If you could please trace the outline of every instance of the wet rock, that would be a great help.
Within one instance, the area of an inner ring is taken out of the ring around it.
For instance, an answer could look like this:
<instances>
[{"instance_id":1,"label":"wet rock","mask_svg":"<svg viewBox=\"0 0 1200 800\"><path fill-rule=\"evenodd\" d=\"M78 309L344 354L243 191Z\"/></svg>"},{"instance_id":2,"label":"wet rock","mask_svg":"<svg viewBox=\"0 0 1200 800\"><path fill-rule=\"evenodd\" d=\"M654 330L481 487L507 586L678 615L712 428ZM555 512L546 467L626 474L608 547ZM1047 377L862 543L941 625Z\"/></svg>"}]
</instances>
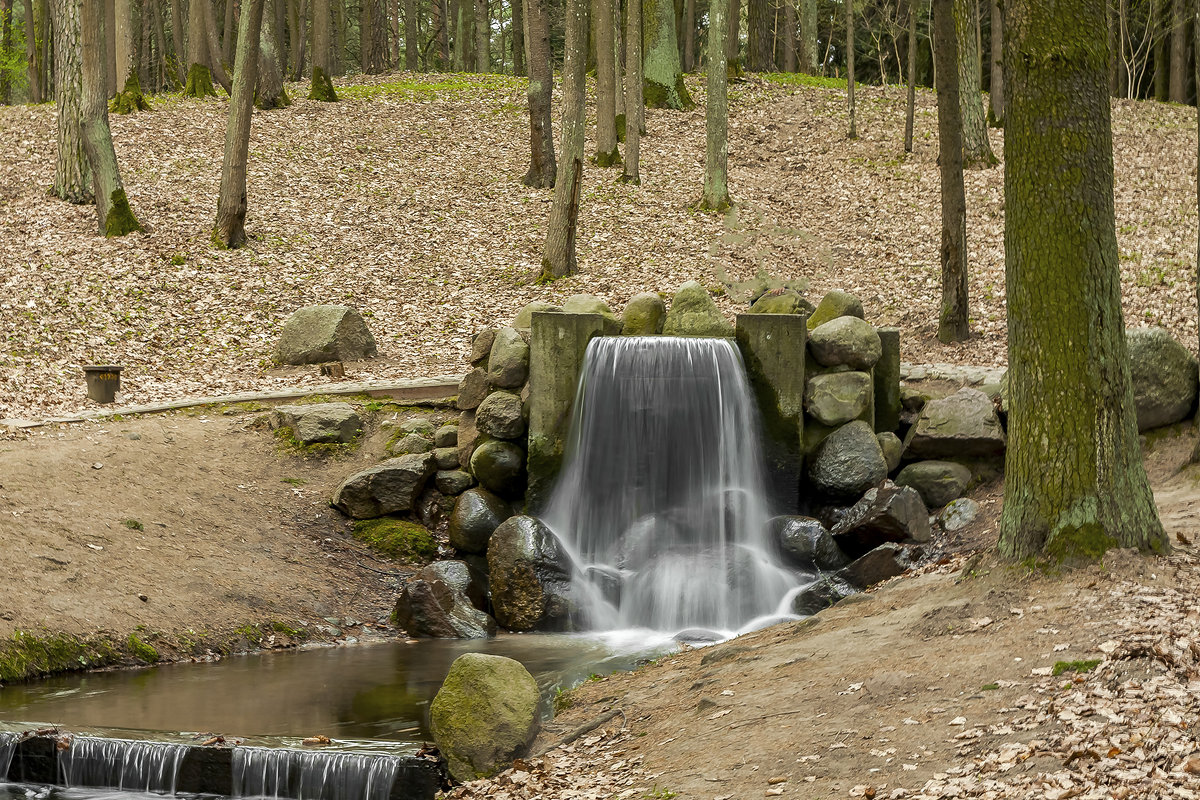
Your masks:
<instances>
[{"instance_id":1,"label":"wet rock","mask_svg":"<svg viewBox=\"0 0 1200 800\"><path fill-rule=\"evenodd\" d=\"M889 432L878 433L876 437L883 453L888 472L890 474L895 471L901 462L903 451L903 443L895 433Z\"/></svg>"},{"instance_id":2,"label":"wet rock","mask_svg":"<svg viewBox=\"0 0 1200 800\"><path fill-rule=\"evenodd\" d=\"M928 542L931 536L928 513L920 495L911 487L899 487L888 481L880 487L870 489L847 513L832 531L833 538L844 552L852 558L856 558L887 542Z\"/></svg>"},{"instance_id":3,"label":"wet rock","mask_svg":"<svg viewBox=\"0 0 1200 800\"><path fill-rule=\"evenodd\" d=\"M489 539L495 530L511 513L509 506L503 499L481 487L464 491L460 494L450 515L448 534L450 545L463 553L486 554Z\"/></svg>"},{"instance_id":4,"label":"wet rock","mask_svg":"<svg viewBox=\"0 0 1200 800\"><path fill-rule=\"evenodd\" d=\"M622 322L611 309L604 300L595 295L583 294L577 294L567 298L562 307L563 313L574 314L597 314L603 318L603 325L604 335L620 335L622 328Z\"/></svg>"},{"instance_id":5,"label":"wet rock","mask_svg":"<svg viewBox=\"0 0 1200 800\"><path fill-rule=\"evenodd\" d=\"M574 570L568 555L552 532L541 521L529 516L514 516L502 523L491 536L487 551L492 601L497 621L508 630L517 631L542 630L562 630L569 626L571 613L570 584Z\"/></svg>"},{"instance_id":6,"label":"wet rock","mask_svg":"<svg viewBox=\"0 0 1200 800\"><path fill-rule=\"evenodd\" d=\"M674 641L684 644L695 645L700 645L713 644L722 641L727 637L717 631L699 628L689 628L678 632L672 637Z\"/></svg>"},{"instance_id":7,"label":"wet rock","mask_svg":"<svg viewBox=\"0 0 1200 800\"><path fill-rule=\"evenodd\" d=\"M962 496L971 479L971 472L966 466L952 462L931 460L909 464L900 472L895 481L898 486L910 486L919 493L928 508L937 509Z\"/></svg>"},{"instance_id":8,"label":"wet rock","mask_svg":"<svg viewBox=\"0 0 1200 800\"><path fill-rule=\"evenodd\" d=\"M430 707L431 732L451 775L457 781L466 782L493 775L510 766L513 760L527 753L538 731L540 695L536 681L519 662L500 656L470 653L456 659Z\"/></svg>"},{"instance_id":9,"label":"wet rock","mask_svg":"<svg viewBox=\"0 0 1200 800\"><path fill-rule=\"evenodd\" d=\"M726 320L705 288L698 281L687 281L675 294L665 321L663 331L664 335L732 338L734 334L733 326Z\"/></svg>"},{"instance_id":10,"label":"wet rock","mask_svg":"<svg viewBox=\"0 0 1200 800\"><path fill-rule=\"evenodd\" d=\"M836 576L859 589L866 589L880 582L902 574L915 566L922 553L920 547L889 542L876 547L839 571Z\"/></svg>"},{"instance_id":11,"label":"wet rock","mask_svg":"<svg viewBox=\"0 0 1200 800\"><path fill-rule=\"evenodd\" d=\"M476 602L468 595L473 589L478 595L478 587L474 585L468 566L462 561L443 561L430 565L414 574L402 589L395 606L395 620L410 636L436 638L488 638L496 635L497 625L490 616L476 607Z\"/></svg>"},{"instance_id":12,"label":"wet rock","mask_svg":"<svg viewBox=\"0 0 1200 800\"><path fill-rule=\"evenodd\" d=\"M487 396L489 389L489 383L488 372L481 367L477 367L466 374L458 386L457 408L461 410L471 410L476 408Z\"/></svg>"},{"instance_id":13,"label":"wet rock","mask_svg":"<svg viewBox=\"0 0 1200 800\"><path fill-rule=\"evenodd\" d=\"M491 348L494 342L497 329L489 327L482 330L472 338L472 348L470 353L469 360L472 365L482 365L483 369L486 370Z\"/></svg>"},{"instance_id":14,"label":"wet rock","mask_svg":"<svg viewBox=\"0 0 1200 800\"><path fill-rule=\"evenodd\" d=\"M1126 331L1130 358L1139 432L1175 423L1185 419L1196 406L1198 379L1196 358L1162 327L1130 329Z\"/></svg>"},{"instance_id":15,"label":"wet rock","mask_svg":"<svg viewBox=\"0 0 1200 800\"><path fill-rule=\"evenodd\" d=\"M856 370L869 370L882 356L882 346L879 334L870 324L856 317L842 316L820 325L810 330L808 344L814 359L820 364L827 367L847 366Z\"/></svg>"},{"instance_id":16,"label":"wet rock","mask_svg":"<svg viewBox=\"0 0 1200 800\"><path fill-rule=\"evenodd\" d=\"M506 391L498 391L489 394L476 410L476 425L482 434L499 439L518 439L525 434L526 426L521 399L517 394Z\"/></svg>"},{"instance_id":17,"label":"wet rock","mask_svg":"<svg viewBox=\"0 0 1200 800\"><path fill-rule=\"evenodd\" d=\"M863 305L857 297L844 291L834 290L824 296L808 319L807 326L810 331L823 324L840 317L847 316L856 317L862 319L864 315Z\"/></svg>"},{"instance_id":18,"label":"wet rock","mask_svg":"<svg viewBox=\"0 0 1200 800\"><path fill-rule=\"evenodd\" d=\"M528 376L529 358L529 347L524 338L513 328L501 328L496 334L489 358L488 377L492 386L502 388L519 389L525 382Z\"/></svg>"},{"instance_id":19,"label":"wet rock","mask_svg":"<svg viewBox=\"0 0 1200 800\"><path fill-rule=\"evenodd\" d=\"M457 425L451 424L446 424L437 429L434 434L434 444L436 448L456 447L458 442L458 429Z\"/></svg>"},{"instance_id":20,"label":"wet rock","mask_svg":"<svg viewBox=\"0 0 1200 800\"><path fill-rule=\"evenodd\" d=\"M810 314L815 310L813 305L800 292L790 289L775 289L764 293L755 300L749 309L749 313L756 314Z\"/></svg>"},{"instance_id":21,"label":"wet rock","mask_svg":"<svg viewBox=\"0 0 1200 800\"><path fill-rule=\"evenodd\" d=\"M470 458L470 470L482 486L503 497L515 500L525 492L525 452L521 447L511 442L500 440L489 440L477 446Z\"/></svg>"},{"instance_id":22,"label":"wet rock","mask_svg":"<svg viewBox=\"0 0 1200 800\"><path fill-rule=\"evenodd\" d=\"M949 503L938 515L938 522L944 530L953 532L964 528L977 518L979 510L979 506L975 501L968 498L960 498Z\"/></svg>"},{"instance_id":23,"label":"wet rock","mask_svg":"<svg viewBox=\"0 0 1200 800\"><path fill-rule=\"evenodd\" d=\"M834 499L851 499L861 496L863 492L883 481L887 474L887 465L878 441L870 424L861 420L855 420L839 428L827 436L817 449L809 467L809 477L815 488Z\"/></svg>"},{"instance_id":24,"label":"wet rock","mask_svg":"<svg viewBox=\"0 0 1200 800\"><path fill-rule=\"evenodd\" d=\"M872 378L867 372L851 371L815 375L808 380L804 392L805 407L812 416L824 425L837 426L861 417L866 410L871 397Z\"/></svg>"},{"instance_id":25,"label":"wet rock","mask_svg":"<svg viewBox=\"0 0 1200 800\"><path fill-rule=\"evenodd\" d=\"M455 504L456 498L446 496L435 487L427 485L415 502L414 509L418 520L429 530L436 530L448 518Z\"/></svg>"},{"instance_id":26,"label":"wet rock","mask_svg":"<svg viewBox=\"0 0 1200 800\"><path fill-rule=\"evenodd\" d=\"M276 363L295 365L316 364L334 361L357 361L376 356L377 352L374 339L361 315L353 309L338 305L314 305L299 309L291 315L284 325L274 356Z\"/></svg>"},{"instance_id":27,"label":"wet rock","mask_svg":"<svg viewBox=\"0 0 1200 800\"><path fill-rule=\"evenodd\" d=\"M304 405L286 405L277 407L274 413L277 424L292 429L295 439L304 444L331 443L347 443L353 440L361 428L361 419L353 407L345 402L333 402Z\"/></svg>"},{"instance_id":28,"label":"wet rock","mask_svg":"<svg viewBox=\"0 0 1200 800\"><path fill-rule=\"evenodd\" d=\"M486 608L488 596L486 574L480 572L465 559L461 560L447 560L434 562L422 569L418 576L426 580L435 579L442 580L453 589L466 595L470 603L480 609Z\"/></svg>"},{"instance_id":29,"label":"wet rock","mask_svg":"<svg viewBox=\"0 0 1200 800\"><path fill-rule=\"evenodd\" d=\"M469 466L470 460L479 437L479 433L475 423L476 415L475 410L463 411L459 416L458 439L459 466L466 470Z\"/></svg>"},{"instance_id":30,"label":"wet rock","mask_svg":"<svg viewBox=\"0 0 1200 800\"><path fill-rule=\"evenodd\" d=\"M389 455L396 456L427 453L431 451L433 447L432 441L416 433L409 433L399 438L388 447Z\"/></svg>"},{"instance_id":31,"label":"wet rock","mask_svg":"<svg viewBox=\"0 0 1200 800\"><path fill-rule=\"evenodd\" d=\"M664 301L658 294L650 292L644 292L636 295L630 299L625 308L621 334L627 336L647 336L661 333L665 322L666 308Z\"/></svg>"},{"instance_id":32,"label":"wet rock","mask_svg":"<svg viewBox=\"0 0 1200 800\"><path fill-rule=\"evenodd\" d=\"M455 445L450 447L438 447L432 450L438 470L455 470L459 465L458 449Z\"/></svg>"},{"instance_id":33,"label":"wet rock","mask_svg":"<svg viewBox=\"0 0 1200 800\"><path fill-rule=\"evenodd\" d=\"M533 301L520 309L517 314L512 323L513 328L521 330L528 330L531 326L532 315L535 313L554 313L563 312L564 309L560 306L544 301Z\"/></svg>"},{"instance_id":34,"label":"wet rock","mask_svg":"<svg viewBox=\"0 0 1200 800\"><path fill-rule=\"evenodd\" d=\"M836 575L823 574L815 581L807 587L796 594L792 602L792 609L793 613L804 616L813 615L833 605L843 599L859 592L857 588Z\"/></svg>"},{"instance_id":35,"label":"wet rock","mask_svg":"<svg viewBox=\"0 0 1200 800\"><path fill-rule=\"evenodd\" d=\"M434 476L435 486L439 491L448 496L456 496L475 486L476 482L473 476L465 471L457 469L439 470Z\"/></svg>"},{"instance_id":36,"label":"wet rock","mask_svg":"<svg viewBox=\"0 0 1200 800\"><path fill-rule=\"evenodd\" d=\"M367 519L397 512L411 510L425 483L435 470L433 455L427 453L406 455L388 460L348 477L334 493L331 504L354 519Z\"/></svg>"},{"instance_id":37,"label":"wet rock","mask_svg":"<svg viewBox=\"0 0 1200 800\"><path fill-rule=\"evenodd\" d=\"M786 561L794 566L814 568L825 571L832 571L846 565L849 560L836 544L828 530L815 518L800 516L779 516L768 521L768 532L770 537L779 544L780 550Z\"/></svg>"},{"instance_id":38,"label":"wet rock","mask_svg":"<svg viewBox=\"0 0 1200 800\"><path fill-rule=\"evenodd\" d=\"M1007 441L991 399L978 389L964 388L949 397L931 400L925 404L905 441L905 457L909 459L936 459L948 457L995 457L1003 454Z\"/></svg>"}]
</instances>

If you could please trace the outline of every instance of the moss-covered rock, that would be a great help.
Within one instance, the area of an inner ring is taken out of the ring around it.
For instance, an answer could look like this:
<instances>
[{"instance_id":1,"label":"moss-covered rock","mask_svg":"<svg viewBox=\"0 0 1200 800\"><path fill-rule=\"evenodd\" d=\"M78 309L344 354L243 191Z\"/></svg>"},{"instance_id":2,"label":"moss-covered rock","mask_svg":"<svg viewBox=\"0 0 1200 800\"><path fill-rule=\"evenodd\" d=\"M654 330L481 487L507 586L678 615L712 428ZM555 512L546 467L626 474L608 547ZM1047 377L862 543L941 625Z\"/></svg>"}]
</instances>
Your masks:
<instances>
[{"instance_id":1,"label":"moss-covered rock","mask_svg":"<svg viewBox=\"0 0 1200 800\"><path fill-rule=\"evenodd\" d=\"M531 302L519 310L512 323L512 327L518 329L527 330L531 327L532 313L556 313L564 311L563 307L541 300Z\"/></svg>"},{"instance_id":2,"label":"moss-covered rock","mask_svg":"<svg viewBox=\"0 0 1200 800\"><path fill-rule=\"evenodd\" d=\"M476 410L476 424L480 432L492 438L512 440L518 439L525 434L526 426L521 399L517 394L507 391L499 391L489 394Z\"/></svg>"},{"instance_id":3,"label":"moss-covered rock","mask_svg":"<svg viewBox=\"0 0 1200 800\"><path fill-rule=\"evenodd\" d=\"M518 445L505 440L488 440L477 446L470 457L470 470L482 486L503 497L510 499L518 499L524 492L526 481L525 451Z\"/></svg>"},{"instance_id":4,"label":"moss-covered rock","mask_svg":"<svg viewBox=\"0 0 1200 800\"><path fill-rule=\"evenodd\" d=\"M437 543L429 530L417 523L397 518L387 517L356 522L353 529L353 537L381 555L400 561L412 563L426 563L437 556Z\"/></svg>"},{"instance_id":5,"label":"moss-covered rock","mask_svg":"<svg viewBox=\"0 0 1200 800\"><path fill-rule=\"evenodd\" d=\"M1006 438L992 401L986 394L971 388L964 388L953 395L929 401L924 405L916 422L907 434L905 441L905 458L910 459L926 459L976 457L995 457L1004 454Z\"/></svg>"},{"instance_id":6,"label":"moss-covered rock","mask_svg":"<svg viewBox=\"0 0 1200 800\"><path fill-rule=\"evenodd\" d=\"M489 356L487 376L491 385L500 388L519 389L525 382L528 376L529 364L529 345L515 328L507 327L497 330Z\"/></svg>"},{"instance_id":7,"label":"moss-covered rock","mask_svg":"<svg viewBox=\"0 0 1200 800\"><path fill-rule=\"evenodd\" d=\"M564 302L562 309L564 313L573 314L598 314L604 319L604 335L616 335L620 333L622 328L622 322L605 302L596 295L578 294L570 297Z\"/></svg>"},{"instance_id":8,"label":"moss-covered rock","mask_svg":"<svg viewBox=\"0 0 1200 800\"><path fill-rule=\"evenodd\" d=\"M862 303L856 296L840 290L832 290L824 296L808 319L807 326L810 331L825 323L842 316L850 316L862 319L865 315Z\"/></svg>"},{"instance_id":9,"label":"moss-covered rock","mask_svg":"<svg viewBox=\"0 0 1200 800\"><path fill-rule=\"evenodd\" d=\"M749 309L749 313L758 314L812 314L814 310L813 304L797 291L789 289L779 289L765 292L755 300Z\"/></svg>"},{"instance_id":10,"label":"moss-covered rock","mask_svg":"<svg viewBox=\"0 0 1200 800\"><path fill-rule=\"evenodd\" d=\"M488 543L487 556L495 617L502 626L513 631L546 630L560 630L569 626L572 609L570 587L573 568L569 557L553 533L541 521L529 516L516 516L508 519L495 530Z\"/></svg>"},{"instance_id":11,"label":"moss-covered rock","mask_svg":"<svg viewBox=\"0 0 1200 800\"><path fill-rule=\"evenodd\" d=\"M273 357L277 363L294 365L315 364L333 361L356 361L375 356L377 352L375 341L361 315L355 310L345 306L322 304L302 308L293 313L284 326Z\"/></svg>"},{"instance_id":12,"label":"moss-covered rock","mask_svg":"<svg viewBox=\"0 0 1200 800\"><path fill-rule=\"evenodd\" d=\"M864 414L870 402L872 383L871 377L867 372L851 371L815 375L805 384L804 403L807 410L817 421L828 426L837 426L858 418Z\"/></svg>"},{"instance_id":13,"label":"moss-covered rock","mask_svg":"<svg viewBox=\"0 0 1200 800\"><path fill-rule=\"evenodd\" d=\"M1198 374L1196 358L1164 328L1132 328L1126 331L1129 351L1139 432L1175 423L1184 419L1196 407Z\"/></svg>"},{"instance_id":14,"label":"moss-covered rock","mask_svg":"<svg viewBox=\"0 0 1200 800\"><path fill-rule=\"evenodd\" d=\"M526 753L538 731L538 708L540 697L536 681L519 662L500 656L471 653L456 658L430 707L430 718L433 737L448 766L449 773L455 780L466 782L493 775L510 765L513 760Z\"/></svg>"},{"instance_id":15,"label":"moss-covered rock","mask_svg":"<svg viewBox=\"0 0 1200 800\"><path fill-rule=\"evenodd\" d=\"M305 445L317 444L350 443L359 433L363 423L352 405L344 402L321 403L287 405L276 407L274 414L278 424L290 428L296 440Z\"/></svg>"},{"instance_id":16,"label":"moss-covered rock","mask_svg":"<svg viewBox=\"0 0 1200 800\"><path fill-rule=\"evenodd\" d=\"M664 301L658 294L650 292L644 292L636 295L630 299L625 308L621 334L627 336L646 336L658 334L663 331L666 314L666 307Z\"/></svg>"},{"instance_id":17,"label":"moss-covered rock","mask_svg":"<svg viewBox=\"0 0 1200 800\"><path fill-rule=\"evenodd\" d=\"M962 496L972 477L970 469L960 464L946 461L930 460L908 464L897 476L895 482L898 486L907 486L916 490L929 509L937 509Z\"/></svg>"},{"instance_id":18,"label":"moss-covered rock","mask_svg":"<svg viewBox=\"0 0 1200 800\"><path fill-rule=\"evenodd\" d=\"M664 335L732 338L735 330L724 317L706 289L698 281L688 281L679 288L674 297L664 323L663 331Z\"/></svg>"},{"instance_id":19,"label":"moss-covered rock","mask_svg":"<svg viewBox=\"0 0 1200 800\"><path fill-rule=\"evenodd\" d=\"M814 359L823 366L829 367L844 366L856 370L869 370L878 362L882 354L882 346L880 336L873 326L861 319L851 316L842 316L810 329L808 344Z\"/></svg>"},{"instance_id":20,"label":"moss-covered rock","mask_svg":"<svg viewBox=\"0 0 1200 800\"><path fill-rule=\"evenodd\" d=\"M435 472L436 466L432 453L421 453L393 458L348 477L334 493L331 504L354 519L367 519L403 511L410 511L429 477Z\"/></svg>"}]
</instances>

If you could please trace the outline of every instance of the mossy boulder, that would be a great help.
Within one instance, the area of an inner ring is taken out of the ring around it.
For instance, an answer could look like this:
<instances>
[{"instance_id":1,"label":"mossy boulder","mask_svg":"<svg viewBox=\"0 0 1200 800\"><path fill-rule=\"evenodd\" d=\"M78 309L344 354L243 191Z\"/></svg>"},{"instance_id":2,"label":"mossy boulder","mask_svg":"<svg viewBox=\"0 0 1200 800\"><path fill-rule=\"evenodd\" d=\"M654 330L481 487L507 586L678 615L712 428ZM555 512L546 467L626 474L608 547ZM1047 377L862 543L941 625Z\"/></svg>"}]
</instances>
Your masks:
<instances>
[{"instance_id":1,"label":"mossy boulder","mask_svg":"<svg viewBox=\"0 0 1200 800\"><path fill-rule=\"evenodd\" d=\"M621 333L625 336L647 336L659 334L663 331L666 314L665 302L658 294L650 292L644 292L636 295L630 299L625 308Z\"/></svg>"},{"instance_id":2,"label":"mossy boulder","mask_svg":"<svg viewBox=\"0 0 1200 800\"><path fill-rule=\"evenodd\" d=\"M523 494L526 482L525 452L519 445L503 440L488 440L477 446L470 457L470 470L482 486L504 498L515 499Z\"/></svg>"},{"instance_id":3,"label":"mossy boulder","mask_svg":"<svg viewBox=\"0 0 1200 800\"><path fill-rule=\"evenodd\" d=\"M815 309L812 304L797 291L789 289L778 289L765 292L750 306L749 313L756 314L802 314L811 315Z\"/></svg>"},{"instance_id":4,"label":"mossy boulder","mask_svg":"<svg viewBox=\"0 0 1200 800\"><path fill-rule=\"evenodd\" d=\"M340 402L278 406L274 413L277 424L291 429L296 440L305 445L316 444L349 443L358 435L362 425L361 419L353 407L347 403Z\"/></svg>"},{"instance_id":5,"label":"mossy boulder","mask_svg":"<svg viewBox=\"0 0 1200 800\"><path fill-rule=\"evenodd\" d=\"M513 760L525 754L536 736L539 725L538 711L540 696L536 681L519 662L502 656L469 653L456 658L430 707L431 732L439 750L446 759L450 775L457 781L465 782L491 776L510 766Z\"/></svg>"},{"instance_id":6,"label":"mossy boulder","mask_svg":"<svg viewBox=\"0 0 1200 800\"><path fill-rule=\"evenodd\" d=\"M869 489L881 483L887 476L887 465L872 426L863 420L856 420L840 427L827 436L817 449L809 467L809 476L815 488L828 497L840 500L853 500L859 498Z\"/></svg>"},{"instance_id":7,"label":"mossy boulder","mask_svg":"<svg viewBox=\"0 0 1200 800\"><path fill-rule=\"evenodd\" d=\"M410 563L426 563L437 556L437 544L429 530L422 525L406 520L389 517L357 521L353 529L353 537L374 551L389 558Z\"/></svg>"},{"instance_id":8,"label":"mossy boulder","mask_svg":"<svg viewBox=\"0 0 1200 800\"><path fill-rule=\"evenodd\" d=\"M877 433L876 437L883 453L889 475L898 468L901 462L903 453L903 443L896 434L889 431Z\"/></svg>"},{"instance_id":9,"label":"mossy boulder","mask_svg":"<svg viewBox=\"0 0 1200 800\"><path fill-rule=\"evenodd\" d=\"M561 630L569 627L572 608L570 589L573 566L567 553L553 533L541 521L529 516L512 516L496 528L489 541L487 549L488 572L491 578L492 599L496 620L510 631Z\"/></svg>"},{"instance_id":10,"label":"mossy boulder","mask_svg":"<svg viewBox=\"0 0 1200 800\"><path fill-rule=\"evenodd\" d=\"M438 428L434 434L434 441L435 447L441 448L450 447L456 447L458 443L458 428L456 424L447 424Z\"/></svg>"},{"instance_id":11,"label":"mossy boulder","mask_svg":"<svg viewBox=\"0 0 1200 800\"><path fill-rule=\"evenodd\" d=\"M455 497L475 486L477 482L471 474L461 469L441 469L434 475L434 483L437 490L448 497ZM457 461L457 450L451 449Z\"/></svg>"},{"instance_id":12,"label":"mossy boulder","mask_svg":"<svg viewBox=\"0 0 1200 800\"><path fill-rule=\"evenodd\" d=\"M979 390L967 387L949 396L928 401L922 408L916 422L907 434L905 441L905 459L935 459L951 457L997 457L1005 452L1006 438L991 398Z\"/></svg>"},{"instance_id":13,"label":"mossy boulder","mask_svg":"<svg viewBox=\"0 0 1200 800\"><path fill-rule=\"evenodd\" d=\"M431 453L406 455L388 460L348 477L336 490L331 501L333 506L354 519L367 519L412 509L427 480L435 471L435 462Z\"/></svg>"},{"instance_id":14,"label":"mossy boulder","mask_svg":"<svg viewBox=\"0 0 1200 800\"><path fill-rule=\"evenodd\" d=\"M810 331L814 330L819 326L834 319L845 316L856 317L862 319L865 315L862 303L855 295L839 290L832 290L824 296L810 316L807 322L807 326Z\"/></svg>"},{"instance_id":15,"label":"mossy boulder","mask_svg":"<svg viewBox=\"0 0 1200 800\"><path fill-rule=\"evenodd\" d=\"M855 370L868 370L878 362L882 354L882 346L880 336L873 326L859 318L842 316L809 330L809 349L817 363L827 367L845 366Z\"/></svg>"},{"instance_id":16,"label":"mossy boulder","mask_svg":"<svg viewBox=\"0 0 1200 800\"><path fill-rule=\"evenodd\" d=\"M437 447L432 450L438 470L453 470L457 469L459 465L458 456L458 448L454 446L452 447Z\"/></svg>"},{"instance_id":17,"label":"mossy boulder","mask_svg":"<svg viewBox=\"0 0 1200 800\"><path fill-rule=\"evenodd\" d=\"M928 508L937 509L962 496L972 477L970 469L958 463L935 460L910 463L896 476L895 483L899 486L907 486L916 490Z\"/></svg>"},{"instance_id":18,"label":"mossy boulder","mask_svg":"<svg viewBox=\"0 0 1200 800\"><path fill-rule=\"evenodd\" d=\"M416 433L409 433L401 436L389 445L387 449L389 455L394 457L403 455L427 453L433 449L433 441Z\"/></svg>"},{"instance_id":19,"label":"mossy boulder","mask_svg":"<svg viewBox=\"0 0 1200 800\"><path fill-rule=\"evenodd\" d=\"M476 410L476 424L480 432L493 438L513 440L522 437L526 430L526 422L523 415L523 405L518 395L508 391L498 391L489 394Z\"/></svg>"},{"instance_id":20,"label":"mossy boulder","mask_svg":"<svg viewBox=\"0 0 1200 800\"><path fill-rule=\"evenodd\" d=\"M557 313L565 311L563 307L544 301L536 300L531 302L519 310L512 323L512 327L517 329L526 330L531 329L532 313Z\"/></svg>"},{"instance_id":21,"label":"mossy boulder","mask_svg":"<svg viewBox=\"0 0 1200 800\"><path fill-rule=\"evenodd\" d=\"M274 356L276 363L292 365L314 364L335 361L356 361L374 357L377 353L375 341L361 315L353 309L338 305L315 305L298 309L285 323Z\"/></svg>"},{"instance_id":22,"label":"mossy boulder","mask_svg":"<svg viewBox=\"0 0 1200 800\"><path fill-rule=\"evenodd\" d=\"M529 345L516 329L507 326L497 331L489 356L487 375L492 386L502 388L519 389L525 382L528 376L529 362Z\"/></svg>"},{"instance_id":23,"label":"mossy boulder","mask_svg":"<svg viewBox=\"0 0 1200 800\"><path fill-rule=\"evenodd\" d=\"M433 421L429 416L420 415L406 418L399 423L399 429L407 433L414 433L424 437L432 439L435 433L436 427Z\"/></svg>"},{"instance_id":24,"label":"mossy boulder","mask_svg":"<svg viewBox=\"0 0 1200 800\"><path fill-rule=\"evenodd\" d=\"M698 281L688 281L679 288L674 297L664 323L663 331L664 335L732 338L734 334L733 326L726 320L707 290Z\"/></svg>"},{"instance_id":25,"label":"mossy boulder","mask_svg":"<svg viewBox=\"0 0 1200 800\"><path fill-rule=\"evenodd\" d=\"M871 398L872 382L871 376L867 372L851 371L816 375L809 379L804 389L804 404L809 413L822 424L830 426L840 425L862 416L868 407Z\"/></svg>"},{"instance_id":26,"label":"mossy boulder","mask_svg":"<svg viewBox=\"0 0 1200 800\"><path fill-rule=\"evenodd\" d=\"M597 314L603 318L604 335L618 335L622 329L622 322L611 309L604 300L595 295L583 294L578 294L570 297L563 303L562 312L570 314Z\"/></svg>"},{"instance_id":27,"label":"mossy boulder","mask_svg":"<svg viewBox=\"0 0 1200 800\"><path fill-rule=\"evenodd\" d=\"M1184 419L1196 407L1198 374L1196 358L1162 327L1130 329L1126 330L1139 432L1175 423Z\"/></svg>"},{"instance_id":28,"label":"mossy boulder","mask_svg":"<svg viewBox=\"0 0 1200 800\"><path fill-rule=\"evenodd\" d=\"M486 553L489 539L498 526L511 515L511 510L504 500L491 492L481 488L473 488L461 493L450 516L448 533L450 545L462 552L481 555Z\"/></svg>"}]
</instances>

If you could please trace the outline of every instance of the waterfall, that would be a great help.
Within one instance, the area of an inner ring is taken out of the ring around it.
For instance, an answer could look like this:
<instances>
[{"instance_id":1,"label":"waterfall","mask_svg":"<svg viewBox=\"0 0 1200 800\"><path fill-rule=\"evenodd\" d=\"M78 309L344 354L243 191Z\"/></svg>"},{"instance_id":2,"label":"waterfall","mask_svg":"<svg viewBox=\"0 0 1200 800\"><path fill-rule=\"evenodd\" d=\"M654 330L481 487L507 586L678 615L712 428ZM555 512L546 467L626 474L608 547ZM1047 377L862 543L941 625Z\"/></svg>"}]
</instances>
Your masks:
<instances>
[{"instance_id":1,"label":"waterfall","mask_svg":"<svg viewBox=\"0 0 1200 800\"><path fill-rule=\"evenodd\" d=\"M298 800L387 800L399 767L399 759L394 756L247 747L238 747L233 750L233 792L235 797L294 798Z\"/></svg>"},{"instance_id":2,"label":"waterfall","mask_svg":"<svg viewBox=\"0 0 1200 800\"><path fill-rule=\"evenodd\" d=\"M597 337L587 346L563 468L541 517L566 545L587 578L576 583L592 629L639 628L669 631L698 627L732 633L773 612L798 578L778 564L765 538L767 521L758 413L738 350L726 339L659 337Z\"/></svg>"},{"instance_id":3,"label":"waterfall","mask_svg":"<svg viewBox=\"0 0 1200 800\"><path fill-rule=\"evenodd\" d=\"M60 777L63 785L69 787L101 787L135 791L174 794L180 764L188 749L186 745L116 739L107 739L75 736L67 750L59 753L58 762Z\"/></svg>"},{"instance_id":4,"label":"waterfall","mask_svg":"<svg viewBox=\"0 0 1200 800\"><path fill-rule=\"evenodd\" d=\"M0 732L0 782L6 780L11 763L19 738L19 734L8 732Z\"/></svg>"}]
</instances>

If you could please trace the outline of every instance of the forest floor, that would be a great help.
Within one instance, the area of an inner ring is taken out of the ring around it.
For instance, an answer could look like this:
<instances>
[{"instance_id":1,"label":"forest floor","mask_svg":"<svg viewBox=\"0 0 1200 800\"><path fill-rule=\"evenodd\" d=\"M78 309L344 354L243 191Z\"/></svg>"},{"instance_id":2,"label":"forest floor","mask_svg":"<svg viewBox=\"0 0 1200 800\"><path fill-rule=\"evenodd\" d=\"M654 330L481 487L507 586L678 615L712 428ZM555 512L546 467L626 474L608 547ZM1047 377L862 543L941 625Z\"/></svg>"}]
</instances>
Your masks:
<instances>
[{"instance_id":1,"label":"forest floor","mask_svg":"<svg viewBox=\"0 0 1200 800\"><path fill-rule=\"evenodd\" d=\"M311 370L272 370L269 358L282 322L301 305L342 302L362 310L376 336L381 357L349 367L354 379L461 375L471 334L487 325L504 322L531 299L558 301L579 291L601 295L617 310L639 290L670 292L690 278L709 286L730 315L740 306L721 284L765 270L778 278L808 281L813 299L835 287L861 295L870 321L903 329L902 360L990 365L1005 361L1002 166L966 174L973 339L961 345L937 343L940 226L934 95L919 91L914 153L903 152L904 90L863 85L858 101L858 141L846 140L845 91L807 84L795 75L733 83L730 107L730 185L738 207L725 217L695 212L704 162L703 80L687 79L700 106L693 112L648 111L639 187L620 184L617 170L585 167L578 244L579 274L544 287L536 284L552 192L522 186L529 151L523 80L500 76L399 74L344 82L338 104L308 101L301 85L291 85L292 107L256 114L250 143L248 249L220 251L211 242L228 102L152 97L155 112L111 117L126 192L146 232L108 241L96 235L94 209L57 202L46 194L54 173L55 113L52 105L0 108L0 417L38 419L86 409L80 364L121 364L124 403L136 404L318 382ZM1116 211L1126 322L1164 325L1191 349L1196 349L1194 111L1177 105L1114 101ZM992 131L993 149L1002 157L1002 132Z\"/></svg>"}]
</instances>

